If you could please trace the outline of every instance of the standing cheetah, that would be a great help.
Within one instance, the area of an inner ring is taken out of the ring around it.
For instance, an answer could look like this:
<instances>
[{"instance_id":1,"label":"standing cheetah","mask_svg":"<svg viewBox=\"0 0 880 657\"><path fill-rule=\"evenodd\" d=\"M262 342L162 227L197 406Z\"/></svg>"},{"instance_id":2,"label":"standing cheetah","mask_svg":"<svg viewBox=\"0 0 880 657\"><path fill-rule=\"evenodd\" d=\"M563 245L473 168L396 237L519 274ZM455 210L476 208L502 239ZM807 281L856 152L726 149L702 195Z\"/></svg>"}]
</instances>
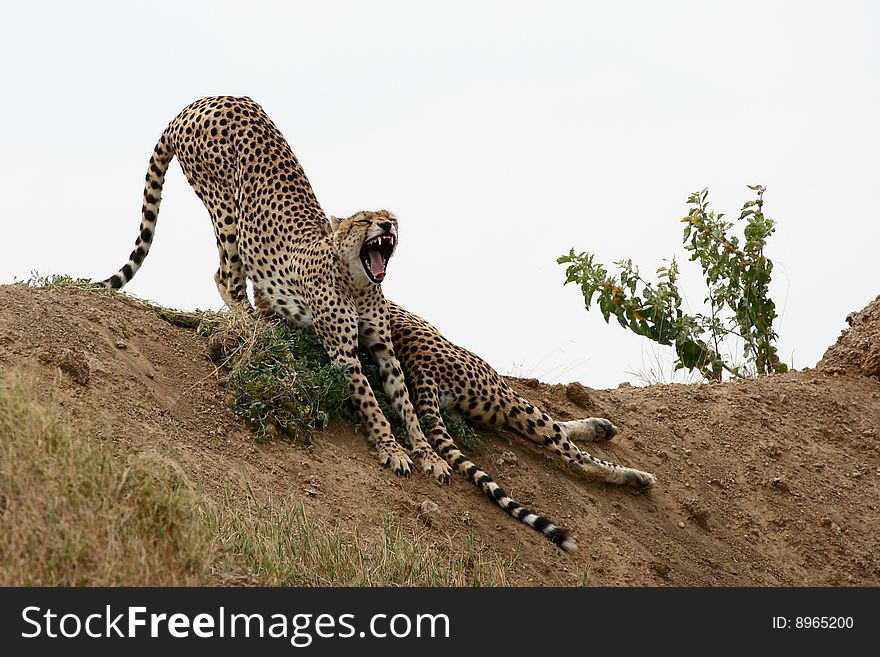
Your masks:
<instances>
[{"instance_id":1,"label":"standing cheetah","mask_svg":"<svg viewBox=\"0 0 880 657\"><path fill-rule=\"evenodd\" d=\"M132 279L149 251L154 235L165 174L175 154L187 179L210 213L221 262L214 279L221 297L230 308L247 306L246 280L251 279L255 293L274 312L295 326L313 326L332 360L349 368L354 402L364 417L381 463L399 475L410 474L412 459L395 439L389 423L381 411L357 357L359 338L378 362L388 396L407 427L413 454L425 472L443 482L449 482L450 468L427 444L412 405L391 343L387 309L380 286L397 243L397 219L389 212L361 212L341 223L335 235L328 234L327 219L302 168L284 137L259 105L247 97L207 97L188 105L165 129L154 150L147 170L139 235L127 263L103 284L118 290Z\"/></svg>"}]
</instances>

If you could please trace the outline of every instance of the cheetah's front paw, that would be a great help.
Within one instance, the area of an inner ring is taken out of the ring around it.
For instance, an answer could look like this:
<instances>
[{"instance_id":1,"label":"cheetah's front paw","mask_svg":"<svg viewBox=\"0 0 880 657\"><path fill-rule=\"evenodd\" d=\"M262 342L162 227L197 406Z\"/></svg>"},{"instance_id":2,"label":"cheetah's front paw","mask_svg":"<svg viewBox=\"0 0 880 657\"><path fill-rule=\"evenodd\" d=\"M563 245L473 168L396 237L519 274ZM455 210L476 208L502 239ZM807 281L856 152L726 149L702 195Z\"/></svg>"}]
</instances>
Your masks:
<instances>
[{"instance_id":1,"label":"cheetah's front paw","mask_svg":"<svg viewBox=\"0 0 880 657\"><path fill-rule=\"evenodd\" d=\"M406 477L411 473L412 466L412 462L410 458L403 448L395 441L378 445L377 449L380 463L383 467L390 468L395 475Z\"/></svg>"},{"instance_id":2,"label":"cheetah's front paw","mask_svg":"<svg viewBox=\"0 0 880 657\"><path fill-rule=\"evenodd\" d=\"M427 447L423 450L418 450L412 453L422 468L423 472L429 476L434 477L440 484L448 484L451 480L451 467L433 450Z\"/></svg>"}]
</instances>

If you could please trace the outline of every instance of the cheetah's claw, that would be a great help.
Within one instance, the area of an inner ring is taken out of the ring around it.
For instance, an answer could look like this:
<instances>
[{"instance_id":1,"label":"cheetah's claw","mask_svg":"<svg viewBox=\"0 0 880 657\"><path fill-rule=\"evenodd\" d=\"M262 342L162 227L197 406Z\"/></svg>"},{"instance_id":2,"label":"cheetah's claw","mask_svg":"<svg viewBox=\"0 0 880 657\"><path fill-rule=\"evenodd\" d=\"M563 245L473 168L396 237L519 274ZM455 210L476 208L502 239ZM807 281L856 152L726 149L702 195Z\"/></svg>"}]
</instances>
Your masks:
<instances>
[{"instance_id":1,"label":"cheetah's claw","mask_svg":"<svg viewBox=\"0 0 880 657\"><path fill-rule=\"evenodd\" d=\"M431 477L435 478L440 484L450 484L452 472L450 466L436 452L431 449L413 451L413 455L420 464L424 473Z\"/></svg>"},{"instance_id":2,"label":"cheetah's claw","mask_svg":"<svg viewBox=\"0 0 880 657\"><path fill-rule=\"evenodd\" d=\"M390 454L380 448L379 457L381 465L386 468L390 468L395 475L403 477L408 477L412 469L412 462L408 455L401 450Z\"/></svg>"}]
</instances>

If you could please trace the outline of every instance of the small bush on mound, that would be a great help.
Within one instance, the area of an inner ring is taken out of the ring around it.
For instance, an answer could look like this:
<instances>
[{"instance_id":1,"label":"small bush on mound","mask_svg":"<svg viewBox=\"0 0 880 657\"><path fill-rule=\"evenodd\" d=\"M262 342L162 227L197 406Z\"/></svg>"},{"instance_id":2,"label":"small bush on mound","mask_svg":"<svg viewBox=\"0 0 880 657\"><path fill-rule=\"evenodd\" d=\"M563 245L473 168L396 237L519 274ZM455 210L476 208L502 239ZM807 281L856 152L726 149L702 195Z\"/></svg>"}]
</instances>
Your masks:
<instances>
[{"instance_id":1,"label":"small bush on mound","mask_svg":"<svg viewBox=\"0 0 880 657\"><path fill-rule=\"evenodd\" d=\"M247 423L255 431L256 439L262 441L280 433L293 437L326 427L331 421L340 422L352 416L347 370L330 361L315 332L293 329L283 322L268 321L256 315L237 312L214 316L198 327L200 333L210 335L209 348L212 360L227 371L222 383L227 391L226 403L232 413Z\"/></svg>"},{"instance_id":2,"label":"small bush on mound","mask_svg":"<svg viewBox=\"0 0 880 657\"><path fill-rule=\"evenodd\" d=\"M254 430L257 440L266 440L274 435L301 436L326 427L330 422L358 424L357 412L352 404L348 370L332 362L317 335L311 330L295 329L281 321L265 318L256 313L233 312L208 316L196 330L209 337L209 351L213 362L226 371L223 382L227 392L226 404L232 413L244 421ZM385 395L379 368L369 356L361 355L361 363L382 411L389 420L395 433L402 439L406 434L405 427ZM480 435L464 421L443 413L444 422L452 435L462 441L462 447L484 449ZM423 430L429 430L428 418L422 418Z\"/></svg>"},{"instance_id":3,"label":"small bush on mound","mask_svg":"<svg viewBox=\"0 0 880 657\"><path fill-rule=\"evenodd\" d=\"M663 345L673 346L675 353L675 369L695 370L708 380L721 380L724 374L737 378L787 371L787 366L779 360L775 343L778 336L773 326L778 314L769 293L773 263L764 253L767 240L775 230L775 222L763 213L763 185L749 185L757 197L744 204L739 219L744 221L742 240L730 232L734 224L724 219L724 214L709 210L707 189L691 194L688 200L690 211L681 221L686 224L683 236L684 248L691 253L690 260L699 262L706 286L708 313L690 314L682 310L682 295L677 287L678 266L675 260L657 270L658 282L654 284L644 278L630 260L616 262L619 272L614 276L588 252L576 254L573 248L556 262L567 265L565 284L575 283L580 286L588 311L595 298L606 323L614 315L621 326ZM729 337L742 344L742 360L724 356L724 344Z\"/></svg>"}]
</instances>

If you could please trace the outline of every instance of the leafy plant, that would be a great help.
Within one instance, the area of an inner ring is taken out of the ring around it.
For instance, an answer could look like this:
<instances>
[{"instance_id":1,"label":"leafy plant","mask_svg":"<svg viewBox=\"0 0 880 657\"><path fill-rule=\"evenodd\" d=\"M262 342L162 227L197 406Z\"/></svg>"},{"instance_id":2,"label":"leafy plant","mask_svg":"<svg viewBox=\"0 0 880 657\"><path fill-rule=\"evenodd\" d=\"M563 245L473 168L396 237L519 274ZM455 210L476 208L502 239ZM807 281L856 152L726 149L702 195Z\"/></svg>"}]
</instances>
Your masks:
<instances>
[{"instance_id":1,"label":"leafy plant","mask_svg":"<svg viewBox=\"0 0 880 657\"><path fill-rule=\"evenodd\" d=\"M661 344L673 346L676 355L675 369L697 370L707 379L720 380L725 372L734 377L787 371L787 366L780 361L774 343L778 336L772 326L777 316L769 291L773 264L764 254L765 243L775 229L774 221L763 214L763 185L749 185L757 196L743 205L739 220L745 222L742 240L729 233L735 224L724 219L724 214L709 210L707 188L691 194L687 200L691 210L682 221L686 224L683 236L684 247L690 254L690 261L699 261L707 289L705 300L710 312L690 315L682 310L682 297L677 285L679 270L675 259L657 270L658 281L653 283L643 278L630 260L616 262L619 271L614 277L588 253L575 254L574 250L556 261L567 266L565 284L575 283L580 286L588 310L597 294L599 308L607 323L614 314L621 326ZM743 341L743 362L733 362L722 355L722 342L731 335Z\"/></svg>"},{"instance_id":2,"label":"leafy plant","mask_svg":"<svg viewBox=\"0 0 880 657\"><path fill-rule=\"evenodd\" d=\"M241 313L218 317L199 327L201 333L211 335L211 350L214 360L230 370L223 380L227 393L227 405L232 413L246 422L254 430L258 441L266 440L275 432L295 437L349 418L353 414L349 402L351 396L346 369L331 362L314 332L296 330L281 322L270 322Z\"/></svg>"},{"instance_id":3,"label":"leafy plant","mask_svg":"<svg viewBox=\"0 0 880 657\"><path fill-rule=\"evenodd\" d=\"M277 433L294 437L324 428L331 422L357 424L357 414L351 399L348 370L332 362L314 331L292 328L282 321L270 320L244 313L226 313L217 315L207 315L196 331L210 337L209 346L214 362L227 371L222 381L227 393L227 405L232 413L246 422L255 432L257 440L266 440ZM378 366L367 356L361 355L361 364L383 413L400 439L406 436L405 427L385 394ZM473 428L444 414L444 421L452 436L477 441L479 437Z\"/></svg>"}]
</instances>

